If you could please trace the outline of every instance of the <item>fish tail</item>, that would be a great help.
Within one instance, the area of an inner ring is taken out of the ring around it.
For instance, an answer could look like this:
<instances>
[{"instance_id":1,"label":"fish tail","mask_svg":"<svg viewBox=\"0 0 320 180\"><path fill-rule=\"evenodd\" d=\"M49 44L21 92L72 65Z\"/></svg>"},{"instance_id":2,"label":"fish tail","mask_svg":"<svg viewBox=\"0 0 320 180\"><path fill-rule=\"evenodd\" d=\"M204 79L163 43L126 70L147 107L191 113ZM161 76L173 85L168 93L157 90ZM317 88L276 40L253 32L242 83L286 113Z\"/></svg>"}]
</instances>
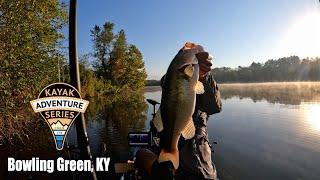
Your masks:
<instances>
[{"instance_id":1,"label":"fish tail","mask_svg":"<svg viewBox=\"0 0 320 180\"><path fill-rule=\"evenodd\" d=\"M177 169L179 166L179 153L178 149L174 149L174 150L167 151L163 149L162 149L158 158L158 162L160 163L161 162L170 161L172 162L175 169Z\"/></svg>"}]
</instances>

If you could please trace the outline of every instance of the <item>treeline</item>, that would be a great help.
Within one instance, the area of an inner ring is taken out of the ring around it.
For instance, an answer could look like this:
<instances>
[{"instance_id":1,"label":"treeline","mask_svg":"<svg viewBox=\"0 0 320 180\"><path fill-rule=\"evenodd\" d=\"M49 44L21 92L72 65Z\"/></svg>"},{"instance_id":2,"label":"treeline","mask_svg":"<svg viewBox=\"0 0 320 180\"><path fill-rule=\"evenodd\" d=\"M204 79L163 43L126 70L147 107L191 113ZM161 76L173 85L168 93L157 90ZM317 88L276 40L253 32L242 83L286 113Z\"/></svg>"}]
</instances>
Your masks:
<instances>
[{"instance_id":1,"label":"treeline","mask_svg":"<svg viewBox=\"0 0 320 180\"><path fill-rule=\"evenodd\" d=\"M301 59L297 56L292 56L290 57L285 57L275 60L271 59L264 63L257 63L253 62L249 67L239 67L234 69L228 67L214 68L212 71L216 80L219 82L266 82L289 81L316 81L320 80L320 57L312 58Z\"/></svg>"},{"instance_id":2,"label":"treeline","mask_svg":"<svg viewBox=\"0 0 320 180\"><path fill-rule=\"evenodd\" d=\"M146 80L146 85L149 86L160 86L161 82L160 84L160 80Z\"/></svg>"},{"instance_id":3,"label":"treeline","mask_svg":"<svg viewBox=\"0 0 320 180\"><path fill-rule=\"evenodd\" d=\"M300 59L298 56L291 56L289 57L285 57L275 60L271 59L264 63L259 63L253 62L250 66L246 67L239 66L238 68L223 67L213 68L212 72L216 81L221 83L248 82L271 82L294 81L320 81L320 57ZM160 86L160 80L147 80L146 82L147 86Z\"/></svg>"},{"instance_id":4,"label":"treeline","mask_svg":"<svg viewBox=\"0 0 320 180\"><path fill-rule=\"evenodd\" d=\"M67 58L67 48L62 45L66 39L63 33L63 28L66 28L68 16L67 5L58 0L47 1L45 0L39 0L35 2L31 0L18 1L1 1L0 4L0 144L3 139L9 141L30 133L29 127L39 122L32 111L30 106L29 101L37 97L41 89L51 83L58 82L64 82L69 83L69 68ZM96 26L92 28L91 33L93 45L93 51L80 57L80 69L82 92L82 96L87 99L95 99L90 102L98 101L108 104L118 101L144 100L143 94L145 82L147 76L144 65L143 56L139 49L134 45L127 42L125 31L123 30L116 32L114 28L114 24L110 22L106 22L103 26Z\"/></svg>"}]
</instances>

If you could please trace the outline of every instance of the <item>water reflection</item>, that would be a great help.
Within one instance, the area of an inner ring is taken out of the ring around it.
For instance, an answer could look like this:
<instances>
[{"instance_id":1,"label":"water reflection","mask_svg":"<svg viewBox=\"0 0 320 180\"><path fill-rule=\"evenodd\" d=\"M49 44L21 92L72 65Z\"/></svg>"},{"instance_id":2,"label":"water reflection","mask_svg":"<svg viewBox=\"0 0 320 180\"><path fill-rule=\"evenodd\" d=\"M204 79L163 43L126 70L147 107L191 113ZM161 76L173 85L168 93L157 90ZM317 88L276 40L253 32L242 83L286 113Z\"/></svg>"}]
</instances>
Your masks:
<instances>
[{"instance_id":1,"label":"water reflection","mask_svg":"<svg viewBox=\"0 0 320 180\"><path fill-rule=\"evenodd\" d=\"M221 94L223 98L223 113L211 116L208 123L210 141L217 140L218 144L215 149L215 160L220 178L222 179L317 179L320 175L318 168L320 148L320 120L319 116L320 110L320 83L288 83L267 83L263 84L220 85ZM151 119L152 108L146 104L145 97L161 101L161 87L152 87L151 91L130 99L124 99L116 103L108 104L98 100L91 100L86 114L87 129L93 156L101 156L103 144L106 145L106 156L111 156L113 161L118 162L131 158L131 150L128 146L127 137L128 132L135 131L146 131L148 124L147 119ZM0 154L3 160L10 156L26 159L37 156L43 159L53 159L60 156L70 157L66 149L62 152L54 151L54 142L47 126L44 122L42 127L37 129L24 146L0 146ZM75 126L73 126L68 135L68 145L76 145L76 139ZM5 161L1 162L2 167L6 167Z\"/></svg>"},{"instance_id":2,"label":"water reflection","mask_svg":"<svg viewBox=\"0 0 320 180\"><path fill-rule=\"evenodd\" d=\"M307 121L310 125L310 126L313 130L318 131L320 132L320 104L304 104L303 107L305 115Z\"/></svg>"},{"instance_id":3,"label":"water reflection","mask_svg":"<svg viewBox=\"0 0 320 180\"><path fill-rule=\"evenodd\" d=\"M298 105L304 102L320 102L320 82L282 82L280 83L257 83L235 84L220 84L221 95L223 99L228 99L234 97L239 97L240 99L245 98L251 98L255 102L265 100L270 103L289 104L294 105Z\"/></svg>"},{"instance_id":4,"label":"water reflection","mask_svg":"<svg viewBox=\"0 0 320 180\"><path fill-rule=\"evenodd\" d=\"M88 134L90 141L91 148L94 156L101 155L102 147L105 144L107 152L106 153L119 156L118 155L122 153L130 151L127 140L127 133L134 131L144 131L146 122L147 110L148 107L144 99L143 95L138 95L134 98L130 99L124 99L120 101L109 104L104 104L103 102L95 101L90 101L90 104L86 114L87 128ZM72 128L70 138L73 144L76 144L75 140L75 128Z\"/></svg>"},{"instance_id":5,"label":"water reflection","mask_svg":"<svg viewBox=\"0 0 320 180\"><path fill-rule=\"evenodd\" d=\"M219 179L229 180L240 179L253 179L266 180L273 179L277 180L288 179L310 179L318 180L320 176L319 168L320 156L320 145L319 141L320 137L320 83L260 83L258 84L224 84L220 85L220 89L223 100L223 109L221 113L211 116L208 121L208 128L209 138L212 143L213 140L219 142L214 147L215 152L213 158L217 168ZM161 95L160 88L153 87L151 91L146 93L147 98L159 99Z\"/></svg>"}]
</instances>

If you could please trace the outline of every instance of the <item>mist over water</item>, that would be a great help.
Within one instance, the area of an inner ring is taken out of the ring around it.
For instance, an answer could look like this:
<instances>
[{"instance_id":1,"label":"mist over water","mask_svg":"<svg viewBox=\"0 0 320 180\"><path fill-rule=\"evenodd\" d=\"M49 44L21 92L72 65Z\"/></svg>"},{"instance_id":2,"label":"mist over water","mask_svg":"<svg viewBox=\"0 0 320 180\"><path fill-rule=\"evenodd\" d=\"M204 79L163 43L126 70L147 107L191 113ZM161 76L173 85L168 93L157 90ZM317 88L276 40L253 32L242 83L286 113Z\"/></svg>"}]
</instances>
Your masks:
<instances>
[{"instance_id":1,"label":"mist over water","mask_svg":"<svg viewBox=\"0 0 320 180\"><path fill-rule=\"evenodd\" d=\"M214 159L220 171L220 175L226 179L318 179L320 176L318 169L318 162L320 162L320 145L319 141L320 137L319 120L314 120L318 114L313 114L312 107L318 107L318 103L294 105L272 104L265 101L261 101L255 102L248 98L240 99L236 97L224 100L224 110L221 114L210 117L209 128L210 139L214 139L219 142L216 146Z\"/></svg>"},{"instance_id":2,"label":"mist over water","mask_svg":"<svg viewBox=\"0 0 320 180\"><path fill-rule=\"evenodd\" d=\"M221 84L220 89L223 100L223 109L221 113L210 116L208 124L209 138L211 142L216 141L219 143L213 146L215 151L213 157L216 166L218 170L218 176L222 179L269 179L315 179L319 179L320 175L319 169L320 155L320 103L319 99L320 84L307 82L298 83L294 82L292 83L260 83L238 84ZM153 92L146 92L145 97L160 100L161 92L157 91L153 87Z\"/></svg>"},{"instance_id":3,"label":"mist over water","mask_svg":"<svg viewBox=\"0 0 320 180\"><path fill-rule=\"evenodd\" d=\"M244 179L282 179L299 179L318 180L320 176L319 166L320 158L320 83L303 82L299 83L294 82L290 83L260 83L238 84L219 84L223 105L222 113L210 116L208 126L209 138L211 142L218 141L218 145L213 145L214 149L213 159L218 170L218 176L223 180ZM149 105L143 99L124 100L120 102L106 105L98 101L91 101L86 114L87 130L93 157L102 156L111 157L111 164L115 162L124 162L133 158L134 149L128 147L127 133L134 131L147 131L152 117L153 108ZM54 141L45 122L42 127L36 130L22 146L0 145L0 157L1 161L0 176L3 171L6 178L5 159L9 156L19 159L26 159L37 156L43 159L54 159L58 156L74 159L78 159L75 126L71 127L64 150L59 152L55 150ZM144 96L161 102L161 87L147 87ZM99 174L102 178L114 178L115 176L109 173ZM75 174L68 173L69 177ZM12 177L17 177L14 173Z\"/></svg>"}]
</instances>

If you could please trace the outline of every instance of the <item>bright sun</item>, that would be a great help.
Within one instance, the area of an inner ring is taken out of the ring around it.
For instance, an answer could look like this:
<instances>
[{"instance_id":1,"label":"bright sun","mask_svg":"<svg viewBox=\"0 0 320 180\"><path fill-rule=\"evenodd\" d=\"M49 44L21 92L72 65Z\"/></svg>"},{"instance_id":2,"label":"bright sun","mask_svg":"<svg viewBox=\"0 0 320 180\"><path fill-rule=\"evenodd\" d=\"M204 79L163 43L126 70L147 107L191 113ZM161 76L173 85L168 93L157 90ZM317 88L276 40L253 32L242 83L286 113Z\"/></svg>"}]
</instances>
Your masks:
<instances>
[{"instance_id":1,"label":"bright sun","mask_svg":"<svg viewBox=\"0 0 320 180\"><path fill-rule=\"evenodd\" d=\"M300 57L313 57L320 56L320 11L313 11L303 16L290 26L287 31L283 38L278 45L276 51L282 56L297 55Z\"/></svg>"}]
</instances>

